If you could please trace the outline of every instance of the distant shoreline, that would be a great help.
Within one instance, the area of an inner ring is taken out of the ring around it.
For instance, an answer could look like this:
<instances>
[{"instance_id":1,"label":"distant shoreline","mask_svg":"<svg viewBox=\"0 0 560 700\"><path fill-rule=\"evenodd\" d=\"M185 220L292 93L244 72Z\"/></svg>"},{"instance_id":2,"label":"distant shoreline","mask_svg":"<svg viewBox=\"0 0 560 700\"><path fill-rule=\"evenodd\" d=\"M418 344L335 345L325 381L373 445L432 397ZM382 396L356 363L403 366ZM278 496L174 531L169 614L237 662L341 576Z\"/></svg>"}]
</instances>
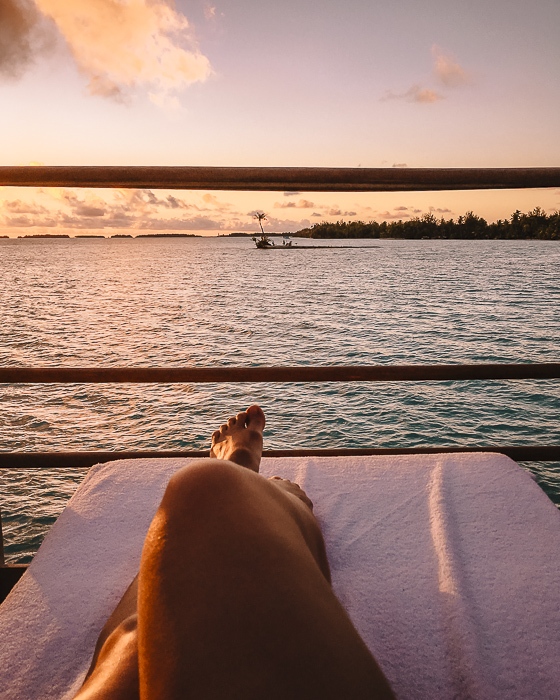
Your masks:
<instances>
[{"instance_id":1,"label":"distant shoreline","mask_svg":"<svg viewBox=\"0 0 560 700\"><path fill-rule=\"evenodd\" d=\"M365 236L361 237L347 236L309 236L305 237L292 234L291 237L294 241L294 245L290 246L275 245L269 248L282 249L296 249L328 247L366 248L379 247L370 245L366 246L336 246L298 245L294 239L302 241L311 240L324 241L329 240L352 241L412 240L438 240L442 241L451 240L504 240L551 241L556 242L560 241L560 237L530 236L488 236L482 237L460 236L449 237L445 236L423 236L419 237L407 236ZM0 239L7 240L82 240L86 239L107 240L134 240L146 238L158 238L162 239L177 238L195 238L204 239L231 238L228 234L216 236L170 234L133 236L126 234L118 234L110 236L96 235L83 235L71 236L66 234L54 235L46 235L37 234L14 237L0 234ZM267 234L270 239L280 239L283 235ZM255 234L248 234L247 237L252 238Z\"/></svg>"},{"instance_id":2,"label":"distant shoreline","mask_svg":"<svg viewBox=\"0 0 560 700\"><path fill-rule=\"evenodd\" d=\"M101 234L77 234L75 237L68 234L30 234L17 236L17 239L105 239L112 239L117 238L121 239L152 238L204 238L201 234L169 233L163 233L159 234L139 234L135 236L131 234L114 234L110 236L105 236ZM12 238L8 236L0 236L0 238Z\"/></svg>"},{"instance_id":3,"label":"distant shoreline","mask_svg":"<svg viewBox=\"0 0 560 700\"><path fill-rule=\"evenodd\" d=\"M470 211L456 219L437 219L433 213L426 214L420 217L378 222L348 221L324 222L293 232L264 232L264 236L271 239L282 238L324 240L334 239L341 240L371 240L392 239L415 240L543 240L560 241L560 210L549 214L538 207L526 214L517 210L508 219L490 223ZM240 231L207 236L197 233L171 232L134 234L126 232L109 235L99 234L77 234L73 236L60 233L26 234L17 236L18 239L101 239L172 238L254 238L262 234L255 232L238 232ZM12 237L3 234L1 238L7 239ZM276 246L284 249L290 246Z\"/></svg>"}]
</instances>

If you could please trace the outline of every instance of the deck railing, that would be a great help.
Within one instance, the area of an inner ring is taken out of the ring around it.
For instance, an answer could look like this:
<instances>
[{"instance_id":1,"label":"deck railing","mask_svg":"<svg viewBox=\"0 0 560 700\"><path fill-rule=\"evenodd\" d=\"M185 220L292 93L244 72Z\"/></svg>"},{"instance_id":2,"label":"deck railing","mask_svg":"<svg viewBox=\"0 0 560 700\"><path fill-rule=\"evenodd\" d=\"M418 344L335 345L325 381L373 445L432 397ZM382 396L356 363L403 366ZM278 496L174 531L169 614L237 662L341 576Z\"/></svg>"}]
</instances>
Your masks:
<instances>
[{"instance_id":1,"label":"deck railing","mask_svg":"<svg viewBox=\"0 0 560 700\"><path fill-rule=\"evenodd\" d=\"M376 168L248 167L120 166L0 166L0 186L107 188L133 188L207 190L266 191L300 190L305 191L369 192L547 188L560 187L560 168Z\"/></svg>"},{"instance_id":2,"label":"deck railing","mask_svg":"<svg viewBox=\"0 0 560 700\"><path fill-rule=\"evenodd\" d=\"M539 188L560 187L560 168L454 168L440 169L395 168L263 168L211 167L137 167L45 166L21 167L2 166L0 170L0 186L103 188L101 187L207 190L267 191L298 190L304 191L371 192ZM363 382L559 379L560 363L411 366L194 368L0 368L0 383L150 383L325 382ZM441 447L273 450L264 451L265 456L306 455L357 455L487 451L500 452L520 461L560 461L560 445L506 446L454 446ZM0 468L86 467L98 462L134 457L187 457L208 455L206 451L89 452L0 452ZM26 566L5 566L0 517L0 602L20 577Z\"/></svg>"},{"instance_id":3,"label":"deck railing","mask_svg":"<svg viewBox=\"0 0 560 700\"><path fill-rule=\"evenodd\" d=\"M256 367L125 368L0 368L0 383L50 384L133 383L257 383L369 382L499 380L560 379L560 363L528 363L519 364L417 365L390 366ZM266 450L264 456L308 456L367 455L452 452L465 451L498 451L520 461L547 461L560 460L560 445L506 446L502 445L470 446L451 446L405 448L307 448L295 450ZM0 452L0 468L18 468L87 467L99 462L136 457L199 457L208 455L208 451L143 451L33 452Z\"/></svg>"},{"instance_id":4,"label":"deck railing","mask_svg":"<svg viewBox=\"0 0 560 700\"><path fill-rule=\"evenodd\" d=\"M0 368L0 384L45 384L50 383L73 384L106 383L273 383L434 381L560 379L560 363L528 363L524 364L500 364L379 366L269 367L120 368ZM499 452L519 461L560 461L560 445L506 446L502 445L470 446L452 446L396 448L346 448L279 450L264 450L265 457L292 456L325 456L415 454L461 452ZM32 452L0 452L0 469L51 468L55 467L76 468L119 459L167 457L179 458L208 456L208 451L126 451ZM0 602L4 599L26 569L24 565L5 565L4 558L1 514L0 516Z\"/></svg>"}]
</instances>

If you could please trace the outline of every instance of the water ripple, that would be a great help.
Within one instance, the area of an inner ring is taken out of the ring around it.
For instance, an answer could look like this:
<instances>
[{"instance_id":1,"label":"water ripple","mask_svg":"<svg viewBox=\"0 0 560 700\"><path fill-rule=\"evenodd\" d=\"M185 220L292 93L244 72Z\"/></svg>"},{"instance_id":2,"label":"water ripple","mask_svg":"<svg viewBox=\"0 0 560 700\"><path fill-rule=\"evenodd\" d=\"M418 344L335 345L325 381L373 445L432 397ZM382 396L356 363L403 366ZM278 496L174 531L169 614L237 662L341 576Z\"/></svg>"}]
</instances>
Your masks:
<instances>
[{"instance_id":1,"label":"water ripple","mask_svg":"<svg viewBox=\"0 0 560 700\"><path fill-rule=\"evenodd\" d=\"M300 250L285 255L255 250L249 240L221 239L33 240L0 240L0 297L2 304L0 359L1 366L220 366L522 362L557 361L560 342L560 248L556 242L520 241L377 241L372 249ZM266 442L269 447L390 447L436 445L560 443L560 387L552 381L355 384L125 385L0 385L0 450L42 450L202 449L224 417L257 400L268 414ZM9 559L27 561L81 478L84 470L0 471L4 525ZM555 502L560 505L560 464L524 464Z\"/></svg>"}]
</instances>

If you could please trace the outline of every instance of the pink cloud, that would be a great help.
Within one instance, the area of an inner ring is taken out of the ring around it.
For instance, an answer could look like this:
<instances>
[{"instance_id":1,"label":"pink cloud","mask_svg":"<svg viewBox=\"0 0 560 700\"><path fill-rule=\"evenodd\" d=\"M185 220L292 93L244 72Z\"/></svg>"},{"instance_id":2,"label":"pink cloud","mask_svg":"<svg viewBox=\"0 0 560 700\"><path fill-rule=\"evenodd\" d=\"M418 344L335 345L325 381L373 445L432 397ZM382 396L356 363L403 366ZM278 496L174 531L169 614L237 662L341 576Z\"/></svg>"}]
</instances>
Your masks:
<instances>
[{"instance_id":1,"label":"pink cloud","mask_svg":"<svg viewBox=\"0 0 560 700\"><path fill-rule=\"evenodd\" d=\"M429 104L434 103L444 99L444 96L432 89L422 87L419 85L413 85L406 91L402 93L395 93L391 91L387 91L381 101L394 100L401 100L414 103Z\"/></svg>"},{"instance_id":2,"label":"pink cloud","mask_svg":"<svg viewBox=\"0 0 560 700\"><path fill-rule=\"evenodd\" d=\"M451 57L443 52L441 48L436 45L432 46L432 53L434 64L434 73L439 82L447 88L454 88L470 84L472 81L471 76Z\"/></svg>"},{"instance_id":3,"label":"pink cloud","mask_svg":"<svg viewBox=\"0 0 560 700\"><path fill-rule=\"evenodd\" d=\"M110 0L1 0L0 9L0 73L14 77L21 75L27 66L60 38L64 39L77 67L87 80L90 94L123 102L141 91L156 105L166 108L177 108L179 104L175 94L185 89L190 84L207 80L212 73L209 61L200 51L186 17L169 0L136 0L132 1Z\"/></svg>"}]
</instances>

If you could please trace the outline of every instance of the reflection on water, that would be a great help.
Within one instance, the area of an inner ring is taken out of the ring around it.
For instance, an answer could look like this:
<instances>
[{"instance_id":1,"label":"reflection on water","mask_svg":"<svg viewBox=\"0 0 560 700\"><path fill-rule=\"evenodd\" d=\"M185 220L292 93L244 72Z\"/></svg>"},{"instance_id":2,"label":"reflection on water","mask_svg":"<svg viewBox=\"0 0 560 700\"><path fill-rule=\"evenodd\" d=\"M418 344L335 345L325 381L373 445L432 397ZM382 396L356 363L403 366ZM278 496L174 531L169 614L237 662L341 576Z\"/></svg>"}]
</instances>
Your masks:
<instances>
[{"instance_id":1,"label":"reflection on water","mask_svg":"<svg viewBox=\"0 0 560 700\"><path fill-rule=\"evenodd\" d=\"M560 305L560 248L556 242L372 241L373 248L259 251L245 239L181 239L0 240L1 366L228 366L558 361ZM207 447L210 433L230 414L257 400L268 414L267 447L390 446L560 443L560 389L556 381L509 382L279 385L13 385L0 387L0 445L2 450L182 449ZM0 473L1 498L8 555L22 560L29 557L84 473L64 470ZM552 498L560 504L560 464L529 465Z\"/></svg>"}]
</instances>

